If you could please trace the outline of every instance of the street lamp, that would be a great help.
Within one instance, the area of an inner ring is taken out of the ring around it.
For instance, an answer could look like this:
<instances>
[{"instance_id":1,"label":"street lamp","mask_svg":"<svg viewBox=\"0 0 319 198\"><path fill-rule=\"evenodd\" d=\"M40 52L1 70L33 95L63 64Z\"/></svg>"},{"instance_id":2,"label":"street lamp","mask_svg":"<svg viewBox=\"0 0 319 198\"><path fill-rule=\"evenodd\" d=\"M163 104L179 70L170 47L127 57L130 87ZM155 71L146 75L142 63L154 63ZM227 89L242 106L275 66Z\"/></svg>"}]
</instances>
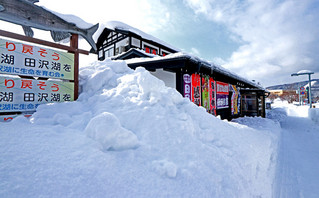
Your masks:
<instances>
[{"instance_id":1,"label":"street lamp","mask_svg":"<svg viewBox=\"0 0 319 198\"><path fill-rule=\"evenodd\" d=\"M291 74L291 76L307 75L309 76L309 98L310 108L312 108L312 104L311 93L311 74L314 74L314 72L307 70L302 70L296 73Z\"/></svg>"}]
</instances>

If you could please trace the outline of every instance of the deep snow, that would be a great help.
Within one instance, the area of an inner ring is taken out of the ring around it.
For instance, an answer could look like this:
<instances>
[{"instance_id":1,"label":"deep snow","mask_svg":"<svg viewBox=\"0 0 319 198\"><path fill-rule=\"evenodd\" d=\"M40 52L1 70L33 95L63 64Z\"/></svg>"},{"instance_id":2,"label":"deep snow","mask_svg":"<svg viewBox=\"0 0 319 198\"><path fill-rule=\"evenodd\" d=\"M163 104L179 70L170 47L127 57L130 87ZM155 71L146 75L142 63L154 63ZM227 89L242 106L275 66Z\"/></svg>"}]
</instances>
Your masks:
<instances>
[{"instance_id":1,"label":"deep snow","mask_svg":"<svg viewBox=\"0 0 319 198\"><path fill-rule=\"evenodd\" d=\"M273 110L269 113L269 117L274 120L278 120L281 125L281 136L279 144L278 154L277 171L275 179L274 197L279 197L300 198L298 197L314 198L318 197L319 193L319 166L318 168L319 160L319 124L318 120L319 112L319 108L311 109L307 106L300 106L300 107L289 104L286 102L276 102Z\"/></svg>"},{"instance_id":2,"label":"deep snow","mask_svg":"<svg viewBox=\"0 0 319 198\"><path fill-rule=\"evenodd\" d=\"M285 183L284 176L289 180L290 174L278 174L278 169L285 167L286 160L282 160L282 154L287 151L281 146L298 143L298 136L283 144L282 138L283 131L289 135L289 128L280 129L284 121L295 130L294 125L299 118L293 119L290 124L287 112L291 107L273 109L269 113L270 119L244 117L230 122L221 120L206 113L204 108L198 107L180 95L176 90L167 87L142 67L134 71L126 66L125 62L105 60L80 69L81 94L76 102L41 105L30 119L19 117L8 123L1 123L0 134L0 197L271 197L275 195L287 195L282 187ZM303 135L312 134L314 145L318 138L317 132L318 124L308 119L309 133ZM304 186L297 191L306 196L309 189ZM313 176L310 188L318 186L318 180ZM309 157L312 155L311 145L305 151ZM310 170L318 169L308 162ZM291 168L298 167L291 164Z\"/></svg>"}]
</instances>

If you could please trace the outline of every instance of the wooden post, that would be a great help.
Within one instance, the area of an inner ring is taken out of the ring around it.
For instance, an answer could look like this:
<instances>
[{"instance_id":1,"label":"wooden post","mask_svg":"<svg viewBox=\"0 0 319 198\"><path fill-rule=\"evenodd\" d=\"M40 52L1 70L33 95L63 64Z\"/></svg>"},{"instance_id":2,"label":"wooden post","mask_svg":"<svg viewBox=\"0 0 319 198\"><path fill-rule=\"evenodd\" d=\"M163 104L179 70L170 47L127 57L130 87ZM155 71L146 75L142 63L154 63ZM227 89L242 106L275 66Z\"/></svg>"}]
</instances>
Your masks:
<instances>
[{"instance_id":1,"label":"wooden post","mask_svg":"<svg viewBox=\"0 0 319 198\"><path fill-rule=\"evenodd\" d=\"M72 34L70 41L70 47L76 50L72 53L74 53L74 100L77 100L78 96L79 80L79 75L78 77L79 71L79 59L78 42L78 34Z\"/></svg>"}]
</instances>

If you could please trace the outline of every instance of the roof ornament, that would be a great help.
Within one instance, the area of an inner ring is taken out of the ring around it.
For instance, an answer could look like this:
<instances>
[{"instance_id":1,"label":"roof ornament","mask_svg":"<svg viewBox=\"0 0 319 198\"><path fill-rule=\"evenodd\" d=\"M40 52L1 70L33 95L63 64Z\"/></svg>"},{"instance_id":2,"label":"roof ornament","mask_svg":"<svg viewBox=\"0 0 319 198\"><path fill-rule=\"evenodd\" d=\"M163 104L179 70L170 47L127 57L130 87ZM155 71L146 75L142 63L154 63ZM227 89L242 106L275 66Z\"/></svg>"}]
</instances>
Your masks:
<instances>
[{"instance_id":1,"label":"roof ornament","mask_svg":"<svg viewBox=\"0 0 319 198\"><path fill-rule=\"evenodd\" d=\"M99 24L94 25L86 29L78 27L78 25L72 22L68 22L61 14L51 11L43 7L34 4L39 0L0 0L0 20L2 20L20 25L21 25L23 29L26 36L33 37L34 34L31 28L35 28L43 30L50 31L52 39L56 42L58 42L67 38L70 37L70 33L81 35L92 47L95 51L97 50L96 45L92 37L98 28Z\"/></svg>"}]
</instances>

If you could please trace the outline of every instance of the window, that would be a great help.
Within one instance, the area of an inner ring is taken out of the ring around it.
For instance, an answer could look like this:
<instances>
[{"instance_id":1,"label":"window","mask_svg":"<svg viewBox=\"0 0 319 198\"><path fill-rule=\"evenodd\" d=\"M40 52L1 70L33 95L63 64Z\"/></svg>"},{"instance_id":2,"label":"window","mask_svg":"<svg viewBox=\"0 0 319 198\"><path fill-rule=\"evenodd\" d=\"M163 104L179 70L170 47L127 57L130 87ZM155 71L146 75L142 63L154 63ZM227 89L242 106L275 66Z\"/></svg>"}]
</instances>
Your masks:
<instances>
[{"instance_id":1,"label":"window","mask_svg":"<svg viewBox=\"0 0 319 198\"><path fill-rule=\"evenodd\" d=\"M148 53L152 54L157 55L157 49L155 49L151 47L145 45L144 48L145 46L145 52Z\"/></svg>"},{"instance_id":2,"label":"window","mask_svg":"<svg viewBox=\"0 0 319 198\"><path fill-rule=\"evenodd\" d=\"M158 50L152 49L152 54L157 55L157 51Z\"/></svg>"}]
</instances>

